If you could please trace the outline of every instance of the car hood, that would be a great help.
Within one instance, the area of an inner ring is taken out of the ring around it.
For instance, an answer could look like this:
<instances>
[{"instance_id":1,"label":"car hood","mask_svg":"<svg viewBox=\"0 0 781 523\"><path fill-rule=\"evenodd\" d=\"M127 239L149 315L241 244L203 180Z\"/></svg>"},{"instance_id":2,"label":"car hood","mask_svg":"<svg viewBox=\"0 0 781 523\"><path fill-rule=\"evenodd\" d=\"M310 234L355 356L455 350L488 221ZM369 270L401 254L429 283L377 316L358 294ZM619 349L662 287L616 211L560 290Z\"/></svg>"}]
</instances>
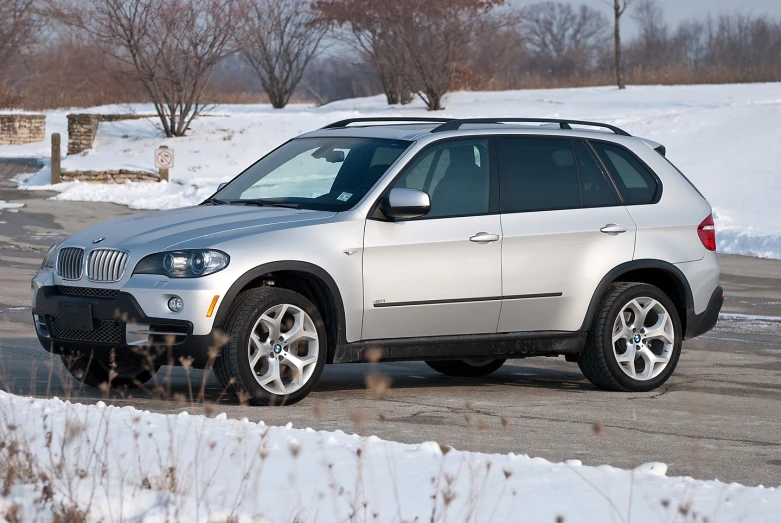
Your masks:
<instances>
[{"instance_id":1,"label":"car hood","mask_svg":"<svg viewBox=\"0 0 781 523\"><path fill-rule=\"evenodd\" d=\"M113 247L129 250L143 246L145 251L152 252L168 249L199 239L203 240L198 247L210 246L208 238L219 236L220 240L230 239L234 236L254 234L266 228L271 229L282 224L301 223L323 220L335 216L333 212L302 210L273 207L262 207L238 205L203 205L192 207L128 216L102 223L85 229L71 236L62 246L75 245L86 247ZM96 246L96 241L102 238Z\"/></svg>"}]
</instances>

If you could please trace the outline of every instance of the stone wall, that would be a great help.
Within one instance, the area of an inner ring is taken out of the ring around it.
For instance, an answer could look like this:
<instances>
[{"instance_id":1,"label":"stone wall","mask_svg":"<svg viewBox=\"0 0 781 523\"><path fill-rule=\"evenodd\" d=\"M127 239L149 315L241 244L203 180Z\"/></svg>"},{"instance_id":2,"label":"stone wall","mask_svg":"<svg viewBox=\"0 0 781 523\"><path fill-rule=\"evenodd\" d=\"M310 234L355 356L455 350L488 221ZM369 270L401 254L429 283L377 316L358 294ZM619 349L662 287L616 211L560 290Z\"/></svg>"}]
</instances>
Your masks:
<instances>
[{"instance_id":1,"label":"stone wall","mask_svg":"<svg viewBox=\"0 0 781 523\"><path fill-rule=\"evenodd\" d=\"M98 119L96 115L88 114L67 114L68 126L68 155L77 154L87 149L91 148L97 131Z\"/></svg>"},{"instance_id":2,"label":"stone wall","mask_svg":"<svg viewBox=\"0 0 781 523\"><path fill-rule=\"evenodd\" d=\"M77 181L84 182L111 183L124 183L128 181L139 182L160 182L159 174L152 172L120 169L118 170L96 171L89 171L65 170L61 171L61 182Z\"/></svg>"},{"instance_id":3,"label":"stone wall","mask_svg":"<svg viewBox=\"0 0 781 523\"><path fill-rule=\"evenodd\" d=\"M45 122L46 116L41 114L0 114L0 145L15 145L39 142L45 140Z\"/></svg>"},{"instance_id":4,"label":"stone wall","mask_svg":"<svg viewBox=\"0 0 781 523\"><path fill-rule=\"evenodd\" d=\"M68 124L68 155L77 154L92 147L97 131L98 126L100 122L108 122L124 120L132 120L146 118L150 117L146 115L126 114L67 114Z\"/></svg>"}]
</instances>

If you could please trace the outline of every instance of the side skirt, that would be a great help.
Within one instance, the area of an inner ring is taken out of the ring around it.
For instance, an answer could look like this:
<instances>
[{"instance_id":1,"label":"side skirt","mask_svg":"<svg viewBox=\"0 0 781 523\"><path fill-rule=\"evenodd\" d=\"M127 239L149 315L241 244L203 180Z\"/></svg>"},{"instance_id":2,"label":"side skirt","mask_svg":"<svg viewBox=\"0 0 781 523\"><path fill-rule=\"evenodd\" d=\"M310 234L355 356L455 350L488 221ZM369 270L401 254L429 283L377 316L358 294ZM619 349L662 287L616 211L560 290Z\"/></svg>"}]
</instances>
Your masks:
<instances>
[{"instance_id":1,"label":"side skirt","mask_svg":"<svg viewBox=\"0 0 781 523\"><path fill-rule=\"evenodd\" d=\"M334 357L334 363L354 363L367 361L367 351L380 350L380 361L431 360L439 360L492 357L498 359L522 358L536 356L552 356L577 354L583 350L586 340L586 332L537 331L489 334L425 337L370 340L337 345ZM371 360L376 360L376 356L372 355Z\"/></svg>"}]
</instances>

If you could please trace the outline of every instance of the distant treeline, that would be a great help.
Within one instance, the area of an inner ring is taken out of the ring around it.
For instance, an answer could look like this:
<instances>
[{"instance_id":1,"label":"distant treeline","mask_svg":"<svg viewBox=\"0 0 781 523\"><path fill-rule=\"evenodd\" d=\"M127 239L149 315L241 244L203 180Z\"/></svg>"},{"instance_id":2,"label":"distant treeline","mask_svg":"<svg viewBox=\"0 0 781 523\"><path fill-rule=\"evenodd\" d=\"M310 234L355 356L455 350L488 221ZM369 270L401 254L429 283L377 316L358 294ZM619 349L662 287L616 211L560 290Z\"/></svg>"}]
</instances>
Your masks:
<instances>
[{"instance_id":1,"label":"distant treeline","mask_svg":"<svg viewBox=\"0 0 781 523\"><path fill-rule=\"evenodd\" d=\"M433 110L443 107L442 95L453 90L499 90L615 84L617 78L614 9L547 1L513 7L498 0L142 0L4 0L0 1L0 107L21 107L29 110L126 102L158 102L162 116L185 112L184 118L167 118L171 136L184 132L191 116L210 103L271 102L279 108L291 101L326 103L338 99L384 93L390 103L405 103L418 96ZM668 24L656 0L615 0L638 27L633 37L623 39L621 59L626 84L673 84L781 81L781 21L770 16L724 13ZM128 41L122 34L129 27L149 37ZM178 48L162 42L188 40ZM133 19L138 12L146 12L147 19Z\"/></svg>"}]
</instances>

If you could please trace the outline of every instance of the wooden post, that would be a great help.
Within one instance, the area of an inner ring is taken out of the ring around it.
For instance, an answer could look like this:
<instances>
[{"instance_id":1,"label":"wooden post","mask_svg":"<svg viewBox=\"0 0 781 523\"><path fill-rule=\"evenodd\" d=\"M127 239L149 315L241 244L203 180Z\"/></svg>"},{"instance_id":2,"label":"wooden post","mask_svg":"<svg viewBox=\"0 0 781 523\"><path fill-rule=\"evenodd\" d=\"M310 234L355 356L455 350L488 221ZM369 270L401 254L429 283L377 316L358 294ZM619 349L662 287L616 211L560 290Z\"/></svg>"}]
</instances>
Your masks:
<instances>
[{"instance_id":1,"label":"wooden post","mask_svg":"<svg viewBox=\"0 0 781 523\"><path fill-rule=\"evenodd\" d=\"M159 171L160 180L162 181L163 180L168 181L169 179L169 169L167 168L160 168ZM167 145L162 145L158 148L163 149L168 149Z\"/></svg>"},{"instance_id":2,"label":"wooden post","mask_svg":"<svg viewBox=\"0 0 781 523\"><path fill-rule=\"evenodd\" d=\"M58 132L51 135L51 184L56 184L61 182L61 136Z\"/></svg>"}]
</instances>

